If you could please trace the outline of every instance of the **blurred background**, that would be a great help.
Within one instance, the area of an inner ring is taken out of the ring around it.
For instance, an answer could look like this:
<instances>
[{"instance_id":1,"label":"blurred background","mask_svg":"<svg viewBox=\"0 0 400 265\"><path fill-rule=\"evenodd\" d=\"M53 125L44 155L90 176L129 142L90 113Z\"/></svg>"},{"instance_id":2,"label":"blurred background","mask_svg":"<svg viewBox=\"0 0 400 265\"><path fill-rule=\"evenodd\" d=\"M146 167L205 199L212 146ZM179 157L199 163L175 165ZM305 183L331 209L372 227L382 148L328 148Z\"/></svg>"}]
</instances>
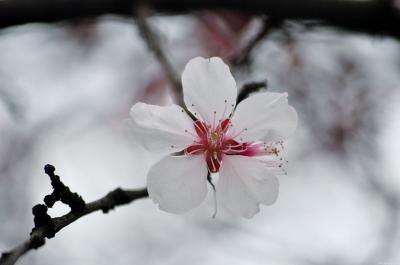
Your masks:
<instances>
[{"instance_id":1,"label":"blurred background","mask_svg":"<svg viewBox=\"0 0 400 265\"><path fill-rule=\"evenodd\" d=\"M400 104L400 39L347 32L327 27L310 27L295 22L271 23L268 19L232 12L203 11L192 14L168 16L154 15L146 19L159 45L179 76L188 60L196 56L220 56L230 65L239 87L250 82L268 81L268 91L289 92L289 101L299 112L299 126L297 132L285 145L284 156L289 162L286 168L288 175L280 176L280 196L272 207L262 207L261 212L252 219L245 220L220 210L216 219L212 219L213 209L212 195L199 207L184 215L174 215L163 212L148 199L140 200L107 214L95 213L81 219L61 231L42 248L23 257L18 264L119 264L216 264L303 264L307 265L352 264L400 264L400 203ZM54 164L64 183L91 202L117 187L138 188L145 187L147 171L158 158L139 147L126 125L131 106L138 101L163 105L171 104L175 97L167 71L145 36L147 32L132 19L115 16L103 16L99 18L51 24L34 23L1 29L0 37L0 251L8 250L26 239L33 225L31 208L52 191L48 178L42 170L46 163ZM69 209L59 203L49 213L54 217L66 213Z\"/></svg>"}]
</instances>

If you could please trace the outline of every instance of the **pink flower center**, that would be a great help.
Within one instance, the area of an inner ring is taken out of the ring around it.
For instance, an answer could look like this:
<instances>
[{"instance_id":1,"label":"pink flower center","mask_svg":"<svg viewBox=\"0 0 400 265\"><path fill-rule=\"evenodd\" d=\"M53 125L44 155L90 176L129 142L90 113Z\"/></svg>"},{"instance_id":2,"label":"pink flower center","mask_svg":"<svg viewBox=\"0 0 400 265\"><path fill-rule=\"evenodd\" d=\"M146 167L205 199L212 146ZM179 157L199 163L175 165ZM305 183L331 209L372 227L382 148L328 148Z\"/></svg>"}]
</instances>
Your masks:
<instances>
[{"instance_id":1,"label":"pink flower center","mask_svg":"<svg viewBox=\"0 0 400 265\"><path fill-rule=\"evenodd\" d=\"M202 121L198 120L193 123L198 137L194 144L185 149L186 154L197 155L203 154L205 157L209 171L212 173L218 172L221 165L223 156L226 155L252 155L248 148L250 143L240 143L231 138L227 133L230 123L229 118L222 121L214 128L210 125Z\"/></svg>"}]
</instances>

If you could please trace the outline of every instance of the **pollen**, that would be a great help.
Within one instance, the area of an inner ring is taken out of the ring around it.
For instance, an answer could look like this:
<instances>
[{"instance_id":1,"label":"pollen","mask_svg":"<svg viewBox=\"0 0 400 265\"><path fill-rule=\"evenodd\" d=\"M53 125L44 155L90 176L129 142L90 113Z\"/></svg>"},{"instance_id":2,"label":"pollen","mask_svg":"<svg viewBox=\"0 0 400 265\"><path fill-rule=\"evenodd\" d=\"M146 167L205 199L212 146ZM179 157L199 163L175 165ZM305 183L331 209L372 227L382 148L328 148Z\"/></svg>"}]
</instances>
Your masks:
<instances>
[{"instance_id":1,"label":"pollen","mask_svg":"<svg viewBox=\"0 0 400 265\"><path fill-rule=\"evenodd\" d=\"M210 135L211 140L213 141L217 141L219 137L219 134L216 132L212 132Z\"/></svg>"},{"instance_id":2,"label":"pollen","mask_svg":"<svg viewBox=\"0 0 400 265\"><path fill-rule=\"evenodd\" d=\"M272 153L278 156L280 151L275 147L273 148L272 149Z\"/></svg>"}]
</instances>

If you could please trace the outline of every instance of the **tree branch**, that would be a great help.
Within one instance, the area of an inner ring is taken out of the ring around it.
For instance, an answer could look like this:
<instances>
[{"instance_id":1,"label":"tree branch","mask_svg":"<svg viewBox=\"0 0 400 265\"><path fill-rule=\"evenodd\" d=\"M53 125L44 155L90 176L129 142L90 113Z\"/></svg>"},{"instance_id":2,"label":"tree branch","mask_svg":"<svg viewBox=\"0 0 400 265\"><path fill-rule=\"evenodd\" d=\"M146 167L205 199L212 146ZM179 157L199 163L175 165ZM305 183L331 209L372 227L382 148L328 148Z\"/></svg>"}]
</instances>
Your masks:
<instances>
[{"instance_id":1,"label":"tree branch","mask_svg":"<svg viewBox=\"0 0 400 265\"><path fill-rule=\"evenodd\" d=\"M262 27L253 38L249 40L243 48L243 49L233 56L230 60L233 65L240 65L249 63L251 55L252 52L257 45L274 29L279 27L282 23L283 22L279 20L263 18L263 23Z\"/></svg>"},{"instance_id":2,"label":"tree branch","mask_svg":"<svg viewBox=\"0 0 400 265\"><path fill-rule=\"evenodd\" d=\"M219 9L232 10L257 14L263 14L279 20L318 20L328 25L348 30L376 34L384 34L399 37L400 33L398 26L400 22L400 9L398 0L374 0L364 1L342 0L299 0L295 1L287 0L195 0L188 1L180 0L54 0L2 0L0 4L0 27L16 25L34 22L53 22L65 20L87 18L107 14L115 14L127 16L132 16L132 7L135 11L140 4L144 3L150 6L157 12L173 14L208 9Z\"/></svg>"},{"instance_id":3,"label":"tree branch","mask_svg":"<svg viewBox=\"0 0 400 265\"><path fill-rule=\"evenodd\" d=\"M180 81L177 73L172 64L166 55L162 47L158 37L151 27L147 21L150 11L147 7L143 6L137 8L136 17L136 21L140 32L149 49L153 52L156 58L165 71L166 75L170 81L174 90L179 105L184 106L183 102L182 89Z\"/></svg>"},{"instance_id":4,"label":"tree branch","mask_svg":"<svg viewBox=\"0 0 400 265\"><path fill-rule=\"evenodd\" d=\"M44 205L38 205L33 208L33 212L35 216L35 227L27 240L22 243L11 250L3 253L0 259L0 265L12 265L16 263L20 257L21 257L30 250L37 249L45 244L45 238L51 238L62 229L84 216L100 210L106 213L110 210L118 206L128 204L138 199L145 198L149 196L146 188L135 190L128 190L117 188L98 200L85 204L83 209L75 210L72 209L69 213L57 218L51 218L49 221L51 226L42 224L41 226L37 226L38 207L43 210ZM47 207L44 214L47 215Z\"/></svg>"},{"instance_id":5,"label":"tree branch","mask_svg":"<svg viewBox=\"0 0 400 265\"><path fill-rule=\"evenodd\" d=\"M237 103L235 104L238 104L245 99L250 96L250 94L257 92L263 89L267 89L268 85L267 80L263 81L257 82L252 82L244 84L240 90L237 99Z\"/></svg>"},{"instance_id":6,"label":"tree branch","mask_svg":"<svg viewBox=\"0 0 400 265\"><path fill-rule=\"evenodd\" d=\"M136 9L136 13L134 13L137 19L136 20L138 28L141 34L149 49L153 52L155 57L158 61L162 67L172 86L173 91L175 95L176 104L180 105L193 120L197 120L186 107L184 103L183 96L183 91L181 82L177 73L171 62L166 55L162 47L158 37L149 24L146 18L149 16L150 10L145 6L141 6Z\"/></svg>"}]
</instances>

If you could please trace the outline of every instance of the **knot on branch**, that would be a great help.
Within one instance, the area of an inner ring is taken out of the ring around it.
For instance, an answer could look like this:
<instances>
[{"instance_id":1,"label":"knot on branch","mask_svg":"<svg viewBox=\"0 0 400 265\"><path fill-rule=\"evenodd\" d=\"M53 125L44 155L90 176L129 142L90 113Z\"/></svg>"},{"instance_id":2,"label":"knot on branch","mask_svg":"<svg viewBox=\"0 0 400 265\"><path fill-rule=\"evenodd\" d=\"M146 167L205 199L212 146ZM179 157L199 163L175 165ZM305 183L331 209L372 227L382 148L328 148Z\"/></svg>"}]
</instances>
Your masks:
<instances>
[{"instance_id":1,"label":"knot on branch","mask_svg":"<svg viewBox=\"0 0 400 265\"><path fill-rule=\"evenodd\" d=\"M132 199L123 189L119 188L116 189L112 191L107 194L106 198L108 198L108 203L107 203L100 209L104 212L102 213L107 213L111 210L117 205L121 205L126 204L132 201Z\"/></svg>"},{"instance_id":2,"label":"knot on branch","mask_svg":"<svg viewBox=\"0 0 400 265\"><path fill-rule=\"evenodd\" d=\"M55 235L55 227L54 223L52 219L48 214L47 212L48 208L46 205L40 204L36 204L32 209L32 213L34 216L34 228L32 229L31 236L37 229L41 229L45 230L43 235L48 238L53 238ZM44 244L44 238L42 237L40 242L37 241L39 240L32 240L31 243L35 245L36 248L39 247Z\"/></svg>"},{"instance_id":3,"label":"knot on branch","mask_svg":"<svg viewBox=\"0 0 400 265\"><path fill-rule=\"evenodd\" d=\"M53 186L53 191L51 194L44 197L44 201L47 207L52 208L56 201L60 201L65 204L69 206L72 212L79 212L84 210L86 206L85 202L81 196L77 193L72 192L66 185L65 186L58 175L55 175L55 167L49 164L44 167L45 173L50 177L52 188Z\"/></svg>"},{"instance_id":4,"label":"knot on branch","mask_svg":"<svg viewBox=\"0 0 400 265\"><path fill-rule=\"evenodd\" d=\"M56 201L61 201L62 203L67 204L70 208L72 213L76 212L80 212L84 210L86 206L85 202L79 194L71 192L69 188L63 184L58 175L55 175L55 167L49 164L44 167L45 173L50 177L52 188L53 186L53 192L50 194L44 197L44 204L39 204L35 205L32 209L32 213L34 217L34 227L30 233L31 237L29 243L29 248L36 249L40 247L45 244L45 238L53 238L57 232L54 221L48 213L48 208L52 208Z\"/></svg>"},{"instance_id":5,"label":"knot on branch","mask_svg":"<svg viewBox=\"0 0 400 265\"><path fill-rule=\"evenodd\" d=\"M135 200L148 197L148 192L146 188L135 190L124 190L120 188L110 192L105 196L93 202L86 204L81 197L77 193L73 193L60 181L60 177L54 174L56 168L51 165L45 165L45 172L50 178L54 190L52 194L46 196L44 200L47 205L39 204L33 207L32 210L35 225L28 240L17 246L10 251L3 252L0 258L0 265L13 265L23 255L32 249L36 249L44 245L46 238L51 238L63 228L69 225L78 219L84 216L102 209L104 213L117 206L127 204ZM48 214L48 207L52 207L57 200L67 204L71 207L71 212L56 218L51 218Z\"/></svg>"}]
</instances>

